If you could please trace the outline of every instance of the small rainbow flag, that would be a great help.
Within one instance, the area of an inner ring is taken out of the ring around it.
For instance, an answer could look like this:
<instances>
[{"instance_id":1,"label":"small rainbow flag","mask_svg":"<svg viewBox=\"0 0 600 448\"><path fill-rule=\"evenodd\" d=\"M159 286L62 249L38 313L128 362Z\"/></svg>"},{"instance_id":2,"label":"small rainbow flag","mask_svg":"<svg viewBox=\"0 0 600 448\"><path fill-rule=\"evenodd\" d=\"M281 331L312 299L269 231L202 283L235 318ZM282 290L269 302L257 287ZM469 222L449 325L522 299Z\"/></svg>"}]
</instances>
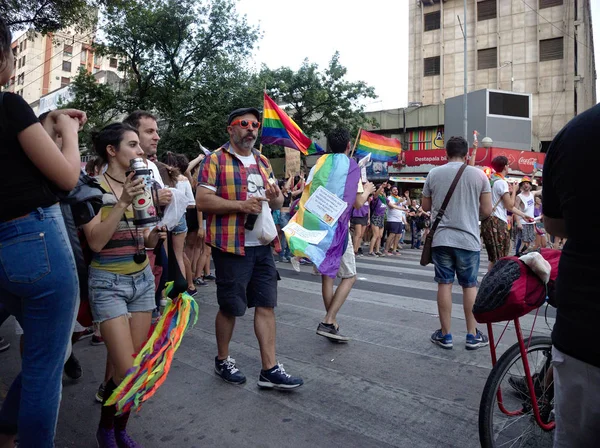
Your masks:
<instances>
[{"instance_id":1,"label":"small rainbow flag","mask_svg":"<svg viewBox=\"0 0 600 448\"><path fill-rule=\"evenodd\" d=\"M356 153L359 159L370 153L372 160L382 162L394 162L398 160L402 150L400 141L394 138L389 138L362 130L358 144L356 148Z\"/></svg>"},{"instance_id":2,"label":"small rainbow flag","mask_svg":"<svg viewBox=\"0 0 600 448\"><path fill-rule=\"evenodd\" d=\"M321 153L325 152L322 148L305 135L300 128L271 98L265 92L261 142L264 145L279 145L297 150L306 155Z\"/></svg>"}]
</instances>

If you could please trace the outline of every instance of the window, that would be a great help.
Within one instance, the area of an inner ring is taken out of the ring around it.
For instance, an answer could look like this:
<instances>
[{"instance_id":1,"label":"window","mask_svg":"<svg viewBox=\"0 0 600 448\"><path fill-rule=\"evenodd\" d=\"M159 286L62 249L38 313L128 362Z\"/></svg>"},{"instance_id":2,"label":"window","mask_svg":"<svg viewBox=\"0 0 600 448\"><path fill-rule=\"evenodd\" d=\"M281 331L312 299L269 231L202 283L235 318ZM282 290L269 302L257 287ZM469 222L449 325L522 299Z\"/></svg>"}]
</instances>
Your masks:
<instances>
[{"instance_id":1,"label":"window","mask_svg":"<svg viewBox=\"0 0 600 448\"><path fill-rule=\"evenodd\" d=\"M424 76L434 76L440 74L440 56L436 56L434 57L424 58Z\"/></svg>"},{"instance_id":2,"label":"window","mask_svg":"<svg viewBox=\"0 0 600 448\"><path fill-rule=\"evenodd\" d=\"M24 84L24 78L25 74L23 73L19 75L18 74L17 81L17 85L21 85Z\"/></svg>"},{"instance_id":3,"label":"window","mask_svg":"<svg viewBox=\"0 0 600 448\"><path fill-rule=\"evenodd\" d=\"M539 0L539 9L542 9L550 7L562 5L563 4L563 0Z\"/></svg>"},{"instance_id":4,"label":"window","mask_svg":"<svg viewBox=\"0 0 600 448\"><path fill-rule=\"evenodd\" d=\"M112 68L117 68L118 66L118 60L115 58L110 58L109 65Z\"/></svg>"},{"instance_id":5,"label":"window","mask_svg":"<svg viewBox=\"0 0 600 448\"><path fill-rule=\"evenodd\" d=\"M83 63L85 63L87 59L87 52L86 50L82 50L80 54L80 61Z\"/></svg>"},{"instance_id":6,"label":"window","mask_svg":"<svg viewBox=\"0 0 600 448\"><path fill-rule=\"evenodd\" d=\"M23 51L23 43L22 41L19 45L19 52Z\"/></svg>"},{"instance_id":7,"label":"window","mask_svg":"<svg viewBox=\"0 0 600 448\"><path fill-rule=\"evenodd\" d=\"M424 14L424 30L425 32L433 30L440 29L440 11L435 11L437 12L433 12Z\"/></svg>"},{"instance_id":8,"label":"window","mask_svg":"<svg viewBox=\"0 0 600 448\"><path fill-rule=\"evenodd\" d=\"M25 54L22 58L22 65L24 68L26 61L26 56Z\"/></svg>"},{"instance_id":9,"label":"window","mask_svg":"<svg viewBox=\"0 0 600 448\"><path fill-rule=\"evenodd\" d=\"M478 50L477 55L477 69L479 70L484 69L497 68L497 48L495 47L493 48Z\"/></svg>"},{"instance_id":10,"label":"window","mask_svg":"<svg viewBox=\"0 0 600 448\"><path fill-rule=\"evenodd\" d=\"M497 92L493 92L489 91L489 114L494 115L500 115L512 117L526 118L530 118L529 103L529 95L520 95Z\"/></svg>"},{"instance_id":11,"label":"window","mask_svg":"<svg viewBox=\"0 0 600 448\"><path fill-rule=\"evenodd\" d=\"M540 62L554 60L563 59L563 36L558 38L548 39L539 41Z\"/></svg>"},{"instance_id":12,"label":"window","mask_svg":"<svg viewBox=\"0 0 600 448\"><path fill-rule=\"evenodd\" d=\"M496 0L484 0L477 3L477 21L482 21L496 18L497 16Z\"/></svg>"},{"instance_id":13,"label":"window","mask_svg":"<svg viewBox=\"0 0 600 448\"><path fill-rule=\"evenodd\" d=\"M100 63L100 56L98 54L94 54L94 65L99 65Z\"/></svg>"},{"instance_id":14,"label":"window","mask_svg":"<svg viewBox=\"0 0 600 448\"><path fill-rule=\"evenodd\" d=\"M71 45L66 45L65 43L63 52L65 56L72 56L73 52L73 46Z\"/></svg>"},{"instance_id":15,"label":"window","mask_svg":"<svg viewBox=\"0 0 600 448\"><path fill-rule=\"evenodd\" d=\"M62 87L66 86L70 84L71 80L69 77L61 77L61 87Z\"/></svg>"},{"instance_id":16,"label":"window","mask_svg":"<svg viewBox=\"0 0 600 448\"><path fill-rule=\"evenodd\" d=\"M22 97L23 97L23 89L22 89L18 91L17 94Z\"/></svg>"},{"instance_id":17,"label":"window","mask_svg":"<svg viewBox=\"0 0 600 448\"><path fill-rule=\"evenodd\" d=\"M69 61L63 61L62 66L62 70L65 71L71 72L71 62Z\"/></svg>"},{"instance_id":18,"label":"window","mask_svg":"<svg viewBox=\"0 0 600 448\"><path fill-rule=\"evenodd\" d=\"M17 69L20 69L21 67L21 59L18 59L17 65Z\"/></svg>"}]
</instances>

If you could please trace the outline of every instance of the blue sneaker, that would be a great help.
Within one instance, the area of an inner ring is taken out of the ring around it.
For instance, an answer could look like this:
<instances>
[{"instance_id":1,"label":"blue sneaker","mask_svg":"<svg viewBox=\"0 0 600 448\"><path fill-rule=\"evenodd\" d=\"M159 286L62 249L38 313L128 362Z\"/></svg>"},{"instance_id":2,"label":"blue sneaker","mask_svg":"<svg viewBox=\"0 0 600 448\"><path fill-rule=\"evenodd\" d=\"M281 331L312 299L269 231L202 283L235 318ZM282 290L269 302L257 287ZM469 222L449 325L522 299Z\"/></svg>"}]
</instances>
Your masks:
<instances>
[{"instance_id":1,"label":"blue sneaker","mask_svg":"<svg viewBox=\"0 0 600 448\"><path fill-rule=\"evenodd\" d=\"M286 373L282 364L279 363L269 370L261 370L257 385L262 388L285 390L289 390L297 388L303 385L303 380L298 377L294 377Z\"/></svg>"},{"instance_id":2,"label":"blue sneaker","mask_svg":"<svg viewBox=\"0 0 600 448\"><path fill-rule=\"evenodd\" d=\"M224 381L229 383L238 385L246 382L246 378L240 370L236 367L235 360L229 356L224 360L220 360L215 356L215 373L221 377Z\"/></svg>"},{"instance_id":3,"label":"blue sneaker","mask_svg":"<svg viewBox=\"0 0 600 448\"><path fill-rule=\"evenodd\" d=\"M482 347L489 345L489 340L487 336L483 334L480 330L476 329L476 335L470 334L466 334L466 350L475 350Z\"/></svg>"},{"instance_id":4,"label":"blue sneaker","mask_svg":"<svg viewBox=\"0 0 600 448\"><path fill-rule=\"evenodd\" d=\"M445 349L453 349L453 342L452 335L449 333L443 336L441 328L433 333L431 337L431 341L436 344Z\"/></svg>"}]
</instances>

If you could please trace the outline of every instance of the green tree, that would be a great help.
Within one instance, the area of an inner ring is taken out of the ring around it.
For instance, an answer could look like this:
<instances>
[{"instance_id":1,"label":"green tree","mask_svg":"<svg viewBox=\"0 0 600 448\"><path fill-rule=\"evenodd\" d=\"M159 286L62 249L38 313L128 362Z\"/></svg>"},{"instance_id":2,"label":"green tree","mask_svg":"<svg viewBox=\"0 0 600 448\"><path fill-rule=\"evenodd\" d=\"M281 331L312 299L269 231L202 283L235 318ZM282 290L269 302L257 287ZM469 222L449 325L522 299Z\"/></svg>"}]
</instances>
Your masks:
<instances>
[{"instance_id":1,"label":"green tree","mask_svg":"<svg viewBox=\"0 0 600 448\"><path fill-rule=\"evenodd\" d=\"M118 0L8 0L0 2L0 14L13 31L34 27L38 31L45 33L53 32L66 27L75 26L79 29L89 29L95 25L97 20L97 8L103 5L112 4Z\"/></svg>"},{"instance_id":2,"label":"green tree","mask_svg":"<svg viewBox=\"0 0 600 448\"><path fill-rule=\"evenodd\" d=\"M274 70L265 67L261 70L260 79L267 87L268 94L283 107L290 116L307 135L312 138L317 138L333 128L343 126L356 133L358 128L370 123L364 112L363 100L369 98L376 98L374 90L363 81L352 82L346 79L347 70L340 62L340 55L337 51L331 59L327 68L321 72L317 64L311 63L306 58L298 71L285 67Z\"/></svg>"},{"instance_id":3,"label":"green tree","mask_svg":"<svg viewBox=\"0 0 600 448\"><path fill-rule=\"evenodd\" d=\"M197 140L214 147L225 141L225 118L231 107L245 100L248 95L247 82L252 78L246 69L246 61L260 36L258 28L251 25L237 13L234 0L162 0L155 2L130 1L107 8L106 23L103 28L107 40L100 51L123 58L121 67L126 72L126 84L120 95L125 110L145 109L153 111L161 118L162 140L159 151L171 150L193 154L198 152Z\"/></svg>"},{"instance_id":4,"label":"green tree","mask_svg":"<svg viewBox=\"0 0 600 448\"><path fill-rule=\"evenodd\" d=\"M74 108L85 111L88 117L88 121L80 134L80 141L82 146L91 149L91 132L96 129L100 129L106 125L118 119L123 111L116 86L109 84L102 84L98 83L95 77L84 69L80 68L79 72L70 85L70 88L74 96L73 100L65 104L59 104L59 107Z\"/></svg>"}]
</instances>

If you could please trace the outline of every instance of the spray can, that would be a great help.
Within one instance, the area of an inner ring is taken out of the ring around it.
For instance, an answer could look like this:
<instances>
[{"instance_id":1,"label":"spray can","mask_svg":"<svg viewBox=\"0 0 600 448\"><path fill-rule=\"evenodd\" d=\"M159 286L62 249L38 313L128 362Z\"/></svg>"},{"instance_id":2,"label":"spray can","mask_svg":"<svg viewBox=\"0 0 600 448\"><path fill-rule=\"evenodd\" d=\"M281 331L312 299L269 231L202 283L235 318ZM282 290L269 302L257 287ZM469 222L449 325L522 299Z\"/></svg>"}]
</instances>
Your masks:
<instances>
[{"instance_id":1,"label":"spray can","mask_svg":"<svg viewBox=\"0 0 600 448\"><path fill-rule=\"evenodd\" d=\"M135 226L142 227L153 227L159 220L156 207L154 201L152 192L153 186L153 175L152 170L148 168L142 158L135 158L130 160L130 171L134 172L133 180L140 178L144 180L145 189L143 193L135 197L132 204L134 217L133 221Z\"/></svg>"}]
</instances>

